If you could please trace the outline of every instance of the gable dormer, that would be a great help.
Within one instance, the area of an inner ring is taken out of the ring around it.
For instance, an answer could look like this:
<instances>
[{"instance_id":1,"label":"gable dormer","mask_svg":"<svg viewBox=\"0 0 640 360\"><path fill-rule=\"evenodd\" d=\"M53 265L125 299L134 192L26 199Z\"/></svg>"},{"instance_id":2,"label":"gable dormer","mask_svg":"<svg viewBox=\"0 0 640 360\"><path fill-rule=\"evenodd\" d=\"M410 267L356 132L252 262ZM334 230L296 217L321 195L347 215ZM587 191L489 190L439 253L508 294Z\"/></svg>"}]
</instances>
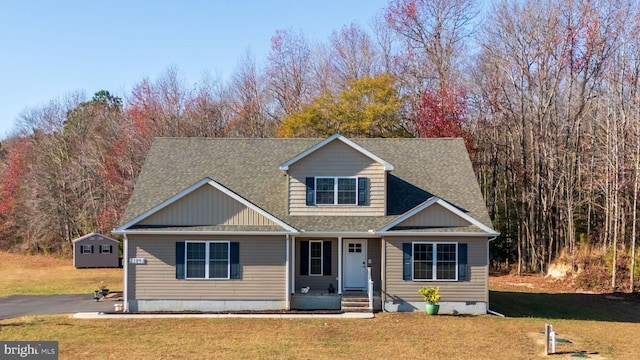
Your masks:
<instances>
[{"instance_id":1,"label":"gable dormer","mask_svg":"<svg viewBox=\"0 0 640 360\"><path fill-rule=\"evenodd\" d=\"M386 172L393 170L393 166L367 150L340 135L336 134L308 149L281 165L280 169L288 173L288 209L289 215L339 216L384 216L386 207Z\"/></svg>"}]
</instances>

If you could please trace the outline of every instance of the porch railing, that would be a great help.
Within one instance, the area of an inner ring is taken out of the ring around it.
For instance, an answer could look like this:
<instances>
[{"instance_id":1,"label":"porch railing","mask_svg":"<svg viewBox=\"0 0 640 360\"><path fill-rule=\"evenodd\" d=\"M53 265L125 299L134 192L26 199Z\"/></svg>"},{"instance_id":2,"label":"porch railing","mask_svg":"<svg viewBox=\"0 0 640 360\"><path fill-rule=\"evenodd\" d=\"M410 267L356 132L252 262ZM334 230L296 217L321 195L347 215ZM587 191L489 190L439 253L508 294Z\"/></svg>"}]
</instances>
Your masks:
<instances>
[{"instance_id":1,"label":"porch railing","mask_svg":"<svg viewBox=\"0 0 640 360\"><path fill-rule=\"evenodd\" d=\"M373 282L371 272L371 266L367 267L367 282L368 286L367 289L369 304L369 309L373 310Z\"/></svg>"}]
</instances>

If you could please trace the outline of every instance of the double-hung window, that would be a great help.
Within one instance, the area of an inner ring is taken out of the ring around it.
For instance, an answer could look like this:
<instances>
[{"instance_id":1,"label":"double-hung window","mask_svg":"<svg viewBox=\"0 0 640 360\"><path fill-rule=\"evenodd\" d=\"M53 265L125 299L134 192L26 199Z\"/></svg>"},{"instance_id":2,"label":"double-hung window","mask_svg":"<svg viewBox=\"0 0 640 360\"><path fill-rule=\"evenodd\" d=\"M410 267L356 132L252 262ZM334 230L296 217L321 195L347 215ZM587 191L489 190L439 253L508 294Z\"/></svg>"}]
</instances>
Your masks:
<instances>
[{"instance_id":1,"label":"double-hung window","mask_svg":"<svg viewBox=\"0 0 640 360\"><path fill-rule=\"evenodd\" d=\"M89 254L93 252L93 248L92 245L82 245L81 249L81 253L84 254Z\"/></svg>"},{"instance_id":2,"label":"double-hung window","mask_svg":"<svg viewBox=\"0 0 640 360\"><path fill-rule=\"evenodd\" d=\"M316 195L315 204L334 204L336 199L335 194L335 178L316 178Z\"/></svg>"},{"instance_id":3,"label":"double-hung window","mask_svg":"<svg viewBox=\"0 0 640 360\"><path fill-rule=\"evenodd\" d=\"M302 240L299 242L300 248L299 255L300 275L307 276L330 276L332 272L332 240Z\"/></svg>"},{"instance_id":4,"label":"double-hung window","mask_svg":"<svg viewBox=\"0 0 640 360\"><path fill-rule=\"evenodd\" d=\"M100 246L100 253L112 253L112 245L108 245L102 244Z\"/></svg>"},{"instance_id":5,"label":"double-hung window","mask_svg":"<svg viewBox=\"0 0 640 360\"><path fill-rule=\"evenodd\" d=\"M458 243L425 243L417 242L413 244L413 262L412 267L414 280L458 280Z\"/></svg>"},{"instance_id":6,"label":"double-hung window","mask_svg":"<svg viewBox=\"0 0 640 360\"><path fill-rule=\"evenodd\" d=\"M323 241L309 241L309 275L323 275Z\"/></svg>"},{"instance_id":7,"label":"double-hung window","mask_svg":"<svg viewBox=\"0 0 640 360\"><path fill-rule=\"evenodd\" d=\"M217 279L230 279L230 262L229 241L216 241L196 242L186 241L186 278Z\"/></svg>"},{"instance_id":8,"label":"double-hung window","mask_svg":"<svg viewBox=\"0 0 640 360\"><path fill-rule=\"evenodd\" d=\"M315 195L315 204L322 205L356 205L358 196L358 182L356 177L317 177L315 187L316 191Z\"/></svg>"}]
</instances>

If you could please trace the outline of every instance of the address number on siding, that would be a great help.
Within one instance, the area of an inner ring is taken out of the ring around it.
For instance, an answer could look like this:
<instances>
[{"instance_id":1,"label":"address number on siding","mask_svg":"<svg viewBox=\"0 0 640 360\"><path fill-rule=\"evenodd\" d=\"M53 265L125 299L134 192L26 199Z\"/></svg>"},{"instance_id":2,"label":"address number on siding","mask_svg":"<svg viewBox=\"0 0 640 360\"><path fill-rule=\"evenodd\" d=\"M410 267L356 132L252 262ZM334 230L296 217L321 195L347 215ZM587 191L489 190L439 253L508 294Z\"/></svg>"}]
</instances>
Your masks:
<instances>
[{"instance_id":1,"label":"address number on siding","mask_svg":"<svg viewBox=\"0 0 640 360\"><path fill-rule=\"evenodd\" d=\"M130 258L129 261L130 264L146 264L146 259L144 258Z\"/></svg>"}]
</instances>

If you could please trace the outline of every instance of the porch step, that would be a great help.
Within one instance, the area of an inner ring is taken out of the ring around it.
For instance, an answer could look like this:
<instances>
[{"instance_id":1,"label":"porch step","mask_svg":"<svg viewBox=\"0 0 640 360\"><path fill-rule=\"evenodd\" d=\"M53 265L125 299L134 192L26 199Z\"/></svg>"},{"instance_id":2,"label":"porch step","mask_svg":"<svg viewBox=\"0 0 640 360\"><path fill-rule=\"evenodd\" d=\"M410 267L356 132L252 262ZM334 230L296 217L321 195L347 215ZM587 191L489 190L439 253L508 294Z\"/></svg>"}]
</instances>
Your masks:
<instances>
[{"instance_id":1,"label":"porch step","mask_svg":"<svg viewBox=\"0 0 640 360\"><path fill-rule=\"evenodd\" d=\"M362 292L345 292L342 296L341 303L341 307L342 311L347 312L369 312L373 311L369 308L369 300L367 294Z\"/></svg>"}]
</instances>

